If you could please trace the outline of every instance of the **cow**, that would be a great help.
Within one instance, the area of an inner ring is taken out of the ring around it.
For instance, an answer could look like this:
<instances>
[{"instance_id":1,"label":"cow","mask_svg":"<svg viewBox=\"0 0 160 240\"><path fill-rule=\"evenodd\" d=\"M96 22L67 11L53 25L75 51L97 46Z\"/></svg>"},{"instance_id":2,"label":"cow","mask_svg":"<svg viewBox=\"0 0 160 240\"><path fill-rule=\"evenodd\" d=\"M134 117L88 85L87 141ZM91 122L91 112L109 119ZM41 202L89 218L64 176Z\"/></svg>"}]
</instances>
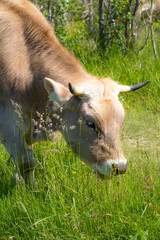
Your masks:
<instances>
[{"instance_id":1,"label":"cow","mask_svg":"<svg viewBox=\"0 0 160 240\"><path fill-rule=\"evenodd\" d=\"M0 138L2 143L14 161L16 167L15 180L22 176L27 186L34 183L34 177L35 161L31 146L36 141L40 141L49 139L53 137L53 132L59 130L63 135L66 141L76 155L93 169L98 177L102 178L124 173L127 168L127 161L123 153L120 142L119 131L123 124L125 116L124 109L118 98L118 93L129 92L137 89L148 83L147 82L133 86L124 86L117 83L109 78L100 79L87 73L77 59L65 48L60 43L56 37L51 26L37 8L30 2L26 0L1 0L0 3Z\"/></svg>"}]
</instances>

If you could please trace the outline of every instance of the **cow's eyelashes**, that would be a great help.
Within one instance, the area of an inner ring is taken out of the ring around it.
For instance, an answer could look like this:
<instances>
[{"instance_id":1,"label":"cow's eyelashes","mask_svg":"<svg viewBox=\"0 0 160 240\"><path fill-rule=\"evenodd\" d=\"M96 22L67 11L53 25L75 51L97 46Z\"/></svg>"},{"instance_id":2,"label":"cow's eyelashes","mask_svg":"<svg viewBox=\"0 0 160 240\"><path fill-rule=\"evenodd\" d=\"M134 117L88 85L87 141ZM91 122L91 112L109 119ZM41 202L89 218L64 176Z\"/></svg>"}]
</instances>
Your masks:
<instances>
[{"instance_id":1,"label":"cow's eyelashes","mask_svg":"<svg viewBox=\"0 0 160 240\"><path fill-rule=\"evenodd\" d=\"M94 122L87 120L86 123L87 126L94 129L94 131L96 127L95 126Z\"/></svg>"}]
</instances>

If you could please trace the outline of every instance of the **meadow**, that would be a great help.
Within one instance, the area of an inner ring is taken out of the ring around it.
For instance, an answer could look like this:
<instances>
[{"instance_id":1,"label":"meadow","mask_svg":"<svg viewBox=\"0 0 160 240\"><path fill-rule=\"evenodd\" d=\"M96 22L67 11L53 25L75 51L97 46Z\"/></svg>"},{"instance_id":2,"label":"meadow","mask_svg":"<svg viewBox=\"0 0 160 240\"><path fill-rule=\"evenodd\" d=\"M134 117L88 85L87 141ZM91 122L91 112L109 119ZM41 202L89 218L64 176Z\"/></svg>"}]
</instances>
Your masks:
<instances>
[{"instance_id":1,"label":"meadow","mask_svg":"<svg viewBox=\"0 0 160 240\"><path fill-rule=\"evenodd\" d=\"M120 99L124 106L126 115L125 123L121 131L121 141L125 157L128 159L128 168L126 174L103 180L96 179L93 171L77 158L71 151L65 143L62 137L58 134L53 142L43 142L34 144L34 153L36 161L35 179L37 191L36 195L33 189L26 189L23 181L18 185L13 185L12 180L14 173L14 165L8 154L2 145L0 145L0 239L4 240L13 239L17 240L20 239L28 240L39 239L48 239L67 240L71 239L100 240L121 239L148 240L158 240L160 236L160 126L160 60L154 58L151 48L148 48L138 55L133 53L125 54L114 52L104 56L96 55L94 51L88 51L85 55L85 51L80 55L80 48L75 53L80 59L86 69L92 74L105 77L109 76L120 83L130 85L149 80L152 81L141 90L132 93L120 95Z\"/></svg>"}]
</instances>

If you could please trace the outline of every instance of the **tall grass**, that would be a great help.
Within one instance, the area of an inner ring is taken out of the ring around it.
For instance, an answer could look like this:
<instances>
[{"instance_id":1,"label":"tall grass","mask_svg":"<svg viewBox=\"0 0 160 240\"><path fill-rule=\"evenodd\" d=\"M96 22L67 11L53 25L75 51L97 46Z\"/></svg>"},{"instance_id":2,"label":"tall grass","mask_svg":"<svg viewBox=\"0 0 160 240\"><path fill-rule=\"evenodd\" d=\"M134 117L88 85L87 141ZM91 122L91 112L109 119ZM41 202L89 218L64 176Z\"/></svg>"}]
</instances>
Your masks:
<instances>
[{"instance_id":1,"label":"tall grass","mask_svg":"<svg viewBox=\"0 0 160 240\"><path fill-rule=\"evenodd\" d=\"M144 88L136 92L120 96L120 98L124 105L126 113L126 118L125 123L121 132L121 140L125 156L128 160L128 171L124 174L105 181L96 179L91 169L82 163L71 151L66 145L60 136L53 142L36 143L34 146L34 152L36 163L35 180L36 178L37 195L30 189L26 190L23 180L18 186L12 186L12 178L14 174L14 165L8 154L2 145L0 145L0 152L1 156L0 167L0 239L27 239L31 240L36 239L101 239L143 239L159 239L160 233L160 152L159 144L160 136L160 98L160 73L159 69L160 61L155 59L145 52L137 56L133 54L123 55L119 53L115 53L104 57L96 55L91 51L86 54L82 54L80 58L87 70L93 74L105 77L109 76L116 80L122 84L134 84L148 80L152 82ZM59 150L59 152L54 151L53 149Z\"/></svg>"}]
</instances>

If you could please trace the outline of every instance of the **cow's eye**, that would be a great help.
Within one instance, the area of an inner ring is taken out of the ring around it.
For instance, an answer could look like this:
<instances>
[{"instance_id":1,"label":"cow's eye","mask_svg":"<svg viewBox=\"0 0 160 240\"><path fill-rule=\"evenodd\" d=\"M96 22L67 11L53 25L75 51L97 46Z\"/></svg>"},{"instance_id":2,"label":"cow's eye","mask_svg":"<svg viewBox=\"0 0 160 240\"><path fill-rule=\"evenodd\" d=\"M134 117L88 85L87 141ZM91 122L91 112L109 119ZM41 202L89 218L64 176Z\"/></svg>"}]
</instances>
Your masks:
<instances>
[{"instance_id":1,"label":"cow's eye","mask_svg":"<svg viewBox=\"0 0 160 240\"><path fill-rule=\"evenodd\" d=\"M87 126L94 129L95 131L95 126L94 122L87 120L86 122Z\"/></svg>"}]
</instances>

